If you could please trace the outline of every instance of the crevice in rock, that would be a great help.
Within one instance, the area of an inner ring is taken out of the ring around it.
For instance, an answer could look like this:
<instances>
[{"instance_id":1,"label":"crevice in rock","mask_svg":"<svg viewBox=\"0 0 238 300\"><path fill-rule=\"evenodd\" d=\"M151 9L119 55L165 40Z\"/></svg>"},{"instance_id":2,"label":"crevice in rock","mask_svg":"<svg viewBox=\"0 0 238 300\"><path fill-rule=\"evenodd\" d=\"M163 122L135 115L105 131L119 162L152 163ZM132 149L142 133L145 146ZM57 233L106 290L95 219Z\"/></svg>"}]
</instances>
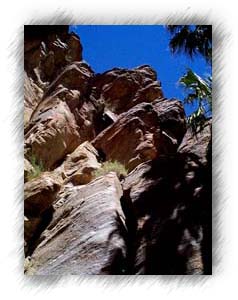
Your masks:
<instances>
[{"instance_id":1,"label":"crevice in rock","mask_svg":"<svg viewBox=\"0 0 238 300\"><path fill-rule=\"evenodd\" d=\"M127 234L125 237L125 239L127 247L127 269L128 275L133 275L134 273L134 267L135 255L136 247L135 243L136 241L137 221L134 210L132 202L130 196L130 190L125 190L120 200L121 206L125 216L125 221L127 229Z\"/></svg>"},{"instance_id":2,"label":"crevice in rock","mask_svg":"<svg viewBox=\"0 0 238 300\"><path fill-rule=\"evenodd\" d=\"M98 148L96 148L96 149L98 153L98 157L97 158L99 163L105 162L106 160L106 154L104 153L102 149Z\"/></svg>"},{"instance_id":3,"label":"crevice in rock","mask_svg":"<svg viewBox=\"0 0 238 300\"><path fill-rule=\"evenodd\" d=\"M47 227L50 223L53 217L54 209L52 206L51 207L44 212L43 212L41 216L42 220L40 224L38 226L32 238L31 239L28 243L27 248L25 255L27 258L27 256L31 256L38 244L41 242L40 237L42 233Z\"/></svg>"}]
</instances>

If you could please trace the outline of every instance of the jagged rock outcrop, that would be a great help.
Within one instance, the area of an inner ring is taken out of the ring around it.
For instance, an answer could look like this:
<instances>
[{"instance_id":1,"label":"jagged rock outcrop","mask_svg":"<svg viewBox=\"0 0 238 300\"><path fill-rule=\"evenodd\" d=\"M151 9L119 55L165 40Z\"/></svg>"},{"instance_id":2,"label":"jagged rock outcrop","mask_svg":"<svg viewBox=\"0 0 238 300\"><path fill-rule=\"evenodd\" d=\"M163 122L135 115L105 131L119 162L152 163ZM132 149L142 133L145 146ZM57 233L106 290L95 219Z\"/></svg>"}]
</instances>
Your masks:
<instances>
[{"instance_id":1,"label":"jagged rock outcrop","mask_svg":"<svg viewBox=\"0 0 238 300\"><path fill-rule=\"evenodd\" d=\"M73 115L70 111L68 106L64 102L57 98L50 98L46 101L42 105L38 107L30 121L28 129L25 135L25 153L26 157L34 156L43 163L45 169L52 169L60 164L65 157L65 156L75 150L75 148L79 145L81 141L76 122Z\"/></svg>"},{"instance_id":2,"label":"jagged rock outcrop","mask_svg":"<svg viewBox=\"0 0 238 300\"><path fill-rule=\"evenodd\" d=\"M180 102L175 100L164 100L156 100L152 103L142 103L137 105L126 112L120 115L117 121L100 133L93 142L94 146L105 154L107 160L116 160L124 164L129 171L131 170L141 163L148 160L157 158L158 156L176 152L178 146L182 139L186 129L185 120L185 116L183 108Z\"/></svg>"},{"instance_id":3,"label":"jagged rock outcrop","mask_svg":"<svg viewBox=\"0 0 238 300\"><path fill-rule=\"evenodd\" d=\"M43 25L39 26L30 25L26 25L24 29L24 68L25 72L24 93L25 101L24 118L24 124L28 123L34 110L41 101L46 91L49 90L51 83L57 79L60 73L62 73L62 81L67 83L67 74L75 75L72 70L73 67L68 66L68 68L63 72L66 66L73 62L80 62L82 59L82 46L79 37L72 33L68 34L68 26L58 25L60 26L47 26ZM71 80L73 80L73 76L71 76Z\"/></svg>"},{"instance_id":4,"label":"jagged rock outcrop","mask_svg":"<svg viewBox=\"0 0 238 300\"><path fill-rule=\"evenodd\" d=\"M61 199L55 205L57 208L51 222L40 238L40 242L32 256L31 265L26 274L46 275L85 274L122 274L126 272L126 248L125 241L123 237L126 231L124 216L120 204L120 200L122 193L121 185L115 173L110 173L106 176L98 178L89 184L84 186L72 188L71 193L67 199Z\"/></svg>"},{"instance_id":5,"label":"jagged rock outcrop","mask_svg":"<svg viewBox=\"0 0 238 300\"><path fill-rule=\"evenodd\" d=\"M44 172L39 177L32 180L26 183L24 189L24 212L27 217L38 217L51 206L56 198L57 193L60 189L61 184L60 179L49 172Z\"/></svg>"},{"instance_id":6,"label":"jagged rock outcrop","mask_svg":"<svg viewBox=\"0 0 238 300\"><path fill-rule=\"evenodd\" d=\"M46 86L46 83L50 83L68 63L75 61L82 61L82 46L79 37L73 33L69 34L68 31L68 26L45 26L43 25L35 27L33 24L29 26L25 26L24 31L24 67L26 71L39 85Z\"/></svg>"},{"instance_id":7,"label":"jagged rock outcrop","mask_svg":"<svg viewBox=\"0 0 238 300\"><path fill-rule=\"evenodd\" d=\"M89 79L93 76L93 72L89 65L83 62L73 62L65 67L63 70L50 85L46 90L44 95L44 99L47 96L59 86L65 88L69 90L75 90L73 89L79 90L80 93L83 94L85 93L88 86Z\"/></svg>"},{"instance_id":8,"label":"jagged rock outcrop","mask_svg":"<svg viewBox=\"0 0 238 300\"><path fill-rule=\"evenodd\" d=\"M134 269L134 274L210 274L212 271L205 267L211 265L211 261L204 261L212 254L208 254L211 249L211 231L209 231L211 219L211 170L208 169L208 160L212 158L208 156L209 143L211 138L210 128L209 124L204 128L206 139L202 131L197 138L192 136L191 131L187 133L182 144L183 151L170 155L164 156L148 162L141 164L128 175L123 183L124 195L124 206L131 202L128 218L135 220L132 236L135 236L131 246L134 252L132 256ZM197 144L193 152L190 145ZM196 155L199 151L200 156ZM190 143L186 144L189 139Z\"/></svg>"},{"instance_id":9,"label":"jagged rock outcrop","mask_svg":"<svg viewBox=\"0 0 238 300\"><path fill-rule=\"evenodd\" d=\"M25 63L24 104L24 151L25 207L24 232L26 261L25 266L25 274L50 275L79 274L211 274L211 153L211 119L201 131L195 135L187 129L186 118L182 103L175 99L165 99L156 73L151 66L145 65L130 69L115 68L97 75L86 62L82 60L82 47L79 36L68 32L68 26L26 26L24 46ZM108 173L107 162L116 168L114 173ZM117 172L121 168L124 174ZM105 174L97 179L98 174Z\"/></svg>"},{"instance_id":10,"label":"jagged rock outcrop","mask_svg":"<svg viewBox=\"0 0 238 300\"><path fill-rule=\"evenodd\" d=\"M99 155L96 149L88 142L84 142L79 146L70 154L66 158L63 164L59 167L57 171L61 173L65 183L70 182L76 185L80 185L89 183L94 177L94 172L102 165L98 162L97 158Z\"/></svg>"},{"instance_id":11,"label":"jagged rock outcrop","mask_svg":"<svg viewBox=\"0 0 238 300\"><path fill-rule=\"evenodd\" d=\"M156 73L149 65L145 65L132 69L133 70L115 68L102 74L96 76L93 80L92 84L95 88L94 93L97 99L104 99L106 107L113 111L114 113L119 114L126 111L137 104L144 102L151 102L156 99L163 98L163 95L160 82L156 80Z\"/></svg>"}]
</instances>

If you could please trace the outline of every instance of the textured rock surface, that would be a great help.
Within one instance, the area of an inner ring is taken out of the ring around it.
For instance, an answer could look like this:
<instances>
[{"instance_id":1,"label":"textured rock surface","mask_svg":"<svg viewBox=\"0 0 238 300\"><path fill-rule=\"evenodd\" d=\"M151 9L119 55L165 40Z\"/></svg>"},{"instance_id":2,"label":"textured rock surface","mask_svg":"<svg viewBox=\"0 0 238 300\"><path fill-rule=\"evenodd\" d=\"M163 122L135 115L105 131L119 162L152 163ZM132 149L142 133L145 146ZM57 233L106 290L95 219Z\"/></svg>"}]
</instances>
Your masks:
<instances>
[{"instance_id":1,"label":"textured rock surface","mask_svg":"<svg viewBox=\"0 0 238 300\"><path fill-rule=\"evenodd\" d=\"M82 47L78 36L74 34L67 34L68 26L37 26L32 26L25 26L24 37L24 62L25 76L24 89L25 118L26 124L30 118L31 114L42 99L44 94L49 90L50 86L54 85L60 81L66 85L69 84L69 78L71 73L70 81L77 82L77 72L78 68L77 65L82 59ZM84 68L82 67L78 74L82 75ZM81 65L85 65L82 62Z\"/></svg>"},{"instance_id":2,"label":"textured rock surface","mask_svg":"<svg viewBox=\"0 0 238 300\"><path fill-rule=\"evenodd\" d=\"M207 163L207 157L208 147L211 147L211 141L212 143L211 134L211 129L212 121L210 118L205 124L203 130L199 132L194 136L190 130L187 131L179 147L178 152L181 153L185 153L193 155L197 155L196 156L201 164L203 164L203 165Z\"/></svg>"},{"instance_id":3,"label":"textured rock surface","mask_svg":"<svg viewBox=\"0 0 238 300\"><path fill-rule=\"evenodd\" d=\"M45 228L52 214L53 206L54 201L56 201L58 192L59 192L62 184L61 178L56 176L56 174L47 172L41 174L36 178L29 181L24 185L24 212L25 216L24 223L24 240L25 244L24 249L26 255L31 254L35 247L40 234Z\"/></svg>"},{"instance_id":4,"label":"textured rock surface","mask_svg":"<svg viewBox=\"0 0 238 300\"><path fill-rule=\"evenodd\" d=\"M73 33L68 33L69 26L47 26L25 26L24 57L25 80L24 85L24 146L25 210L24 230L25 270L26 274L54 275L79 274L211 274L211 239L212 235L211 196L211 119L201 132L194 136L191 131L186 129L186 117L181 102L175 99L164 99L160 83L152 67L145 65L130 69L115 68L97 75L86 62L82 60L82 46L79 37ZM95 172L100 166L102 174L108 174L94 180ZM108 173L107 164L121 176L117 177L115 173ZM130 172L126 177L125 166Z\"/></svg>"},{"instance_id":5,"label":"textured rock surface","mask_svg":"<svg viewBox=\"0 0 238 300\"><path fill-rule=\"evenodd\" d=\"M101 164L99 164L97 160L98 154L97 150L88 142L84 142L79 146L70 154L66 158L62 166L59 168L66 183L67 182L71 182L75 185L88 184L93 178L93 172L99 168L100 168Z\"/></svg>"},{"instance_id":6,"label":"textured rock surface","mask_svg":"<svg viewBox=\"0 0 238 300\"><path fill-rule=\"evenodd\" d=\"M197 140L196 153L192 153L192 151L185 152L185 143L183 153L178 153L172 156L166 156L140 165L127 176L123 184L125 204L132 201L128 219L135 220L134 229L132 225L134 240L131 242L133 266L134 266L133 272L137 274L210 274L212 270L204 266L211 266L211 260L207 262L211 257L211 213L211 174L209 171L207 163L201 164L200 159L202 158L196 155L198 146L200 149L199 153L203 153L203 161L206 161L207 151L203 151L204 147L207 149L211 135L204 144L203 133ZM209 128L205 128L206 134Z\"/></svg>"},{"instance_id":7,"label":"textured rock surface","mask_svg":"<svg viewBox=\"0 0 238 300\"><path fill-rule=\"evenodd\" d=\"M86 63L82 62L73 62L65 67L63 70L51 84L44 94L44 97L48 96L50 93L56 89L58 85L60 85L68 89L78 89L81 93L81 94L85 93L88 86L88 82L90 78L94 74L91 68Z\"/></svg>"},{"instance_id":8,"label":"textured rock surface","mask_svg":"<svg viewBox=\"0 0 238 300\"><path fill-rule=\"evenodd\" d=\"M46 26L42 25L35 30L34 26L25 26L24 53L24 59L25 57L24 65L25 69L30 77L34 79L39 86L46 87L51 82L68 63L75 61L82 61L82 47L78 36L71 34L67 34L68 26Z\"/></svg>"},{"instance_id":9,"label":"textured rock surface","mask_svg":"<svg viewBox=\"0 0 238 300\"><path fill-rule=\"evenodd\" d=\"M33 254L31 267L27 270L27 274L47 275L84 274L124 274L126 266L126 251L125 242L123 238L123 233L126 229L124 223L124 216L120 204L120 198L122 194L121 186L115 173L111 173L104 177L101 177L89 184L81 187L74 187L70 196L55 205L57 208L49 225L42 235L40 244L37 247Z\"/></svg>"},{"instance_id":10,"label":"textured rock surface","mask_svg":"<svg viewBox=\"0 0 238 300\"><path fill-rule=\"evenodd\" d=\"M157 100L152 103L153 104L145 103L138 104L127 112L120 115L116 122L99 134L93 142L94 146L105 154L107 160L116 160L124 164L129 171L142 162L170 153L175 153L180 142L186 130L184 110L180 102L175 100Z\"/></svg>"},{"instance_id":11,"label":"textured rock surface","mask_svg":"<svg viewBox=\"0 0 238 300\"><path fill-rule=\"evenodd\" d=\"M25 72L24 83L24 127L27 126L30 120L32 113L41 100L43 95L43 90L38 86L34 82Z\"/></svg>"},{"instance_id":12,"label":"textured rock surface","mask_svg":"<svg viewBox=\"0 0 238 300\"><path fill-rule=\"evenodd\" d=\"M132 69L133 70L115 68L102 74L96 76L92 83L95 88L94 92L97 98L103 99L107 108L111 109L115 113L121 113L126 111L137 104L143 102L151 102L158 98L162 98L163 95L160 82L156 80L156 73L149 65L145 65Z\"/></svg>"},{"instance_id":13,"label":"textured rock surface","mask_svg":"<svg viewBox=\"0 0 238 300\"><path fill-rule=\"evenodd\" d=\"M24 209L26 217L38 217L52 205L56 197L57 193L60 189L62 182L51 173L49 172L45 172L38 177L26 183L24 187Z\"/></svg>"},{"instance_id":14,"label":"textured rock surface","mask_svg":"<svg viewBox=\"0 0 238 300\"><path fill-rule=\"evenodd\" d=\"M65 103L56 98L53 99L49 98L42 103L34 113L25 136L25 154L29 157L33 155L39 160L41 160L46 169L53 169L67 154L72 152L80 143L80 138L74 117Z\"/></svg>"}]
</instances>

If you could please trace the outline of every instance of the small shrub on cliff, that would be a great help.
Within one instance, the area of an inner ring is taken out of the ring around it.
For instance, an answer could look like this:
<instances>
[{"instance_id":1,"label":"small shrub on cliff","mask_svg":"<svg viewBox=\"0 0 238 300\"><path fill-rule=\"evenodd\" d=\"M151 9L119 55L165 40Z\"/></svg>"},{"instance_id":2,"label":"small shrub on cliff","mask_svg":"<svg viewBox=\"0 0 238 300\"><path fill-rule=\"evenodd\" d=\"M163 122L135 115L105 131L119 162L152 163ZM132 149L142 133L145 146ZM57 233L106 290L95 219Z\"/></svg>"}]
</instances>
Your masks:
<instances>
[{"instance_id":1,"label":"small shrub on cliff","mask_svg":"<svg viewBox=\"0 0 238 300\"><path fill-rule=\"evenodd\" d=\"M34 170L28 174L27 179L27 181L29 181L33 179L38 177L42 172L46 171L42 162L42 161L35 159L37 158L33 155L31 155L31 158L30 156L29 160Z\"/></svg>"},{"instance_id":2,"label":"small shrub on cliff","mask_svg":"<svg viewBox=\"0 0 238 300\"><path fill-rule=\"evenodd\" d=\"M110 172L116 172L117 175L119 179L123 176L126 176L128 172L124 165L117 161L107 161L102 164L102 167L94 172L94 177L97 178L97 177L105 175Z\"/></svg>"}]
</instances>

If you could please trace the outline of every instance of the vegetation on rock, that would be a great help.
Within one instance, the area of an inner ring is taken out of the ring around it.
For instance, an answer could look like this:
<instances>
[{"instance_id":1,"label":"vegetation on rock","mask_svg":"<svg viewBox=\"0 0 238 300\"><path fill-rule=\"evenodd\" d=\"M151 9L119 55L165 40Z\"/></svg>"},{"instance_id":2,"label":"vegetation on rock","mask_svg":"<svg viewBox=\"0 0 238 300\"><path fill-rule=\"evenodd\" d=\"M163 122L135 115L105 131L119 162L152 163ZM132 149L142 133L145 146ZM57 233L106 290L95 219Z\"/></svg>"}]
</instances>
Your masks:
<instances>
[{"instance_id":1,"label":"vegetation on rock","mask_svg":"<svg viewBox=\"0 0 238 300\"><path fill-rule=\"evenodd\" d=\"M103 176L109 173L110 172L114 172L116 173L118 178L120 179L123 175L123 177L127 175L128 174L128 170L126 169L124 165L117 161L107 161L102 164L101 168L100 168L94 172L94 177L96 178L100 176Z\"/></svg>"},{"instance_id":2,"label":"vegetation on rock","mask_svg":"<svg viewBox=\"0 0 238 300\"><path fill-rule=\"evenodd\" d=\"M42 161L37 159L35 155L32 154L29 158L29 160L33 168L32 172L30 172L27 176L27 181L29 181L38 177L39 177L42 172L46 171L45 167L44 166Z\"/></svg>"}]
</instances>

